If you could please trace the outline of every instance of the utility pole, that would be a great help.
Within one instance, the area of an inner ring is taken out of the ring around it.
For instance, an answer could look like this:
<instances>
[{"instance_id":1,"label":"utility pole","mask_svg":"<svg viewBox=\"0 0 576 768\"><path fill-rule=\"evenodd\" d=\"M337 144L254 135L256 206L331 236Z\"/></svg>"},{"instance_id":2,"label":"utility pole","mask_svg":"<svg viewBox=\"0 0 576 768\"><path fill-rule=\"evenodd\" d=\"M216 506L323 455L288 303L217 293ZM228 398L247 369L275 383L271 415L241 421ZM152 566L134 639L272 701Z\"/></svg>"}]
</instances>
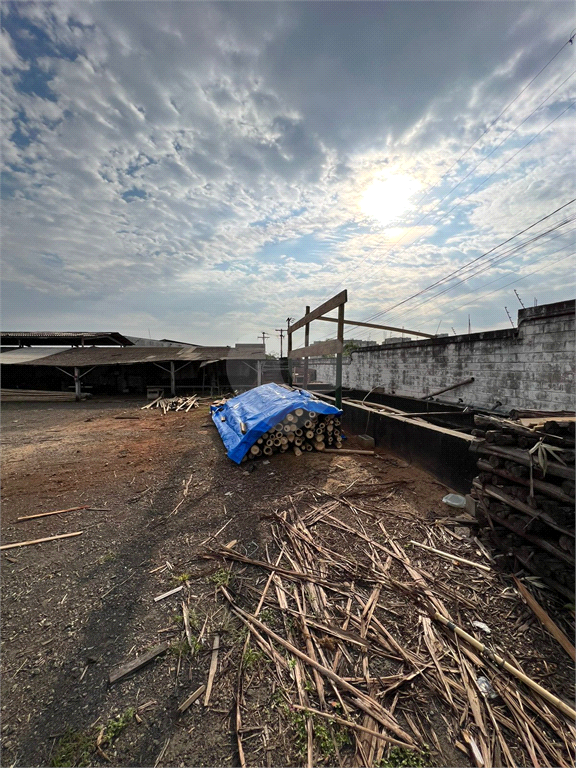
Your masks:
<instances>
[{"instance_id":1,"label":"utility pole","mask_svg":"<svg viewBox=\"0 0 576 768\"><path fill-rule=\"evenodd\" d=\"M516 289L514 289L514 292L519 302L523 309L525 306L522 301Z\"/></svg>"},{"instance_id":2,"label":"utility pole","mask_svg":"<svg viewBox=\"0 0 576 768\"><path fill-rule=\"evenodd\" d=\"M468 335L472 334L471 333L471 324L470 313L468 316Z\"/></svg>"},{"instance_id":3,"label":"utility pole","mask_svg":"<svg viewBox=\"0 0 576 768\"><path fill-rule=\"evenodd\" d=\"M280 358L284 357L283 356L283 347L284 329L282 328L280 329L275 329L275 331L279 334L280 342Z\"/></svg>"},{"instance_id":4,"label":"utility pole","mask_svg":"<svg viewBox=\"0 0 576 768\"><path fill-rule=\"evenodd\" d=\"M511 324L513 328L515 328L514 323L508 310L506 306L505 305L505 310L507 314Z\"/></svg>"},{"instance_id":5,"label":"utility pole","mask_svg":"<svg viewBox=\"0 0 576 768\"><path fill-rule=\"evenodd\" d=\"M265 349L265 341L268 337L269 339L269 335L264 332L261 333L263 334L258 335L257 338L262 338L262 343L264 346Z\"/></svg>"},{"instance_id":6,"label":"utility pole","mask_svg":"<svg viewBox=\"0 0 576 768\"><path fill-rule=\"evenodd\" d=\"M454 327L451 327L451 331L452 330L454 335L457 335L455 330Z\"/></svg>"}]
</instances>

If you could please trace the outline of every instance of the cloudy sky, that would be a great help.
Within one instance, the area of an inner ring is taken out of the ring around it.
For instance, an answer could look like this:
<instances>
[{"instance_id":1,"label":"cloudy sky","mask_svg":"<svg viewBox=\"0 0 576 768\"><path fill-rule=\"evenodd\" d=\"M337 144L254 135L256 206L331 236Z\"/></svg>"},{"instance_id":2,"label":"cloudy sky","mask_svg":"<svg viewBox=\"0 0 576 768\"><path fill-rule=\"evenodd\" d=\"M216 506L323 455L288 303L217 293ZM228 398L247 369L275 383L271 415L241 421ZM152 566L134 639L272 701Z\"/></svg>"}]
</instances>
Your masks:
<instances>
[{"instance_id":1,"label":"cloudy sky","mask_svg":"<svg viewBox=\"0 0 576 768\"><path fill-rule=\"evenodd\" d=\"M270 335L268 350L279 350L274 331L343 288L348 288L347 316L434 333L465 332L470 314L472 331L508 326L505 305L514 319L520 306L514 288L526 305L573 298L575 203L501 246L504 241L576 198L574 172L576 75L573 45L568 43L576 25L572 2L125 2L7 3L2 5L3 138L2 327L14 330L107 330L208 344L252 343L263 330ZM382 341L383 331L348 332L348 336ZM311 340L328 337L331 325L315 323Z\"/></svg>"}]
</instances>

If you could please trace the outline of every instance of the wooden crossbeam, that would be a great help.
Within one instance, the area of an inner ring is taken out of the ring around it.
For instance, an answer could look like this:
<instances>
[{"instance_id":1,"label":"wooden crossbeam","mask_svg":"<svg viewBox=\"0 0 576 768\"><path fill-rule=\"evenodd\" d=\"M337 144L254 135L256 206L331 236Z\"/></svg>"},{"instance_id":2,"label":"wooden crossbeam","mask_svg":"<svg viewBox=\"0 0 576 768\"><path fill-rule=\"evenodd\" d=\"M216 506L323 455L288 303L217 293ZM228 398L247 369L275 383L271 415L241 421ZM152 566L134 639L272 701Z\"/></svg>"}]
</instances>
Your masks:
<instances>
[{"instance_id":1,"label":"wooden crossbeam","mask_svg":"<svg viewBox=\"0 0 576 768\"><path fill-rule=\"evenodd\" d=\"M351 325L392 331L429 338L435 338L435 335L417 331L385 325L375 324L364 322L348 320L344 320L344 325ZM320 320L335 323L339 322L337 318L322 317L315 318Z\"/></svg>"},{"instance_id":2,"label":"wooden crossbeam","mask_svg":"<svg viewBox=\"0 0 576 768\"><path fill-rule=\"evenodd\" d=\"M288 326L288 333L289 335L316 319L324 319L320 317L347 302L347 291L344 290L307 314L302 318L292 325Z\"/></svg>"}]
</instances>

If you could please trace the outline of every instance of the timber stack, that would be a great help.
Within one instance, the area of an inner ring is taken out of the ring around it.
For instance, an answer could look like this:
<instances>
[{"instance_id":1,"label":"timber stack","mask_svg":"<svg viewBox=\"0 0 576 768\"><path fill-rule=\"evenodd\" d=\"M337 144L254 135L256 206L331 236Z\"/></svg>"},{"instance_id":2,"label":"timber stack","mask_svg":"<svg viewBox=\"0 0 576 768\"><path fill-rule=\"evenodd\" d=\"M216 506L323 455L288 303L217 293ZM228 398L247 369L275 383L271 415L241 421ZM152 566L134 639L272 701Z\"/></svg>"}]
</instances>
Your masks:
<instances>
[{"instance_id":1,"label":"timber stack","mask_svg":"<svg viewBox=\"0 0 576 768\"><path fill-rule=\"evenodd\" d=\"M574 595L574 557L575 547L574 508L575 498L574 465L575 460L574 415L539 412L516 412L516 420L476 414L473 434L482 441L471 449L480 454L477 464L480 474L474 479L471 495L476 501L476 516L480 524L489 528L489 536L495 546L513 559L512 567L520 565L539 577L552 588L571 600Z\"/></svg>"},{"instance_id":2,"label":"timber stack","mask_svg":"<svg viewBox=\"0 0 576 768\"><path fill-rule=\"evenodd\" d=\"M250 449L244 460L261 456L266 457L276 453L283 453L290 451L299 456L306 451L323 451L326 447L337 448L342 448L342 437L340 427L340 419L336 416L329 414L325 415L299 408L290 413L280 422L260 437Z\"/></svg>"}]
</instances>

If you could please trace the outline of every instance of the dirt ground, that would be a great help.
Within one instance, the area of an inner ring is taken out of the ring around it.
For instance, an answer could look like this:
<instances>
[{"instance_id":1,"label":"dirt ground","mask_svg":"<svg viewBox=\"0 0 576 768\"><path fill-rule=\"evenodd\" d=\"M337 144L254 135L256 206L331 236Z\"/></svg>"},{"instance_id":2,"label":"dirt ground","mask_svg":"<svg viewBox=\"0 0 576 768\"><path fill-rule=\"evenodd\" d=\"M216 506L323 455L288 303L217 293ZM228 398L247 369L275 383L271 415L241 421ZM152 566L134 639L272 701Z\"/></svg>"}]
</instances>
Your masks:
<instances>
[{"instance_id":1,"label":"dirt ground","mask_svg":"<svg viewBox=\"0 0 576 768\"><path fill-rule=\"evenodd\" d=\"M453 514L441 501L448 490L427 474L378 449L375 456L337 454L275 455L270 460L236 465L228 460L206 404L185 414L141 410L139 401L97 399L81 403L5 403L2 408L2 544L80 531L80 536L2 551L2 765L226 766L239 764L234 718L237 669L245 633L216 590L231 577L221 562L201 558L207 546L230 542L246 556L263 562L274 549L271 515L304 489L338 495L349 489L376 509L402 546L426 527ZM247 765L305 765L298 743L298 724L285 719L263 663L255 656L245 707L244 738ZM487 603L484 620L493 625L502 617L502 642L510 643L527 672L568 700L572 699L573 666L520 600ZM431 753L429 765L472 765L470 757L457 751L438 714L428 708L425 717L435 721L443 755ZM208 707L198 701L180 716L176 708L207 679L214 634L221 638L219 662ZM140 670L111 685L108 678L113 669L161 642L171 641L168 651ZM482 555L469 540L469 531L452 527L439 541L452 542L453 551L480 560ZM252 569L236 567L234 589L257 596L266 577ZM190 607L190 623L198 644L193 654L187 648L182 622L182 598ZM17 517L85 505L90 508L19 522ZM437 558L422 550L419 560L429 567ZM156 602L154 598L181 585L182 591ZM392 502L385 484L396 483ZM264 721L267 741L260 739ZM379 492L388 502L379 506Z\"/></svg>"}]
</instances>

